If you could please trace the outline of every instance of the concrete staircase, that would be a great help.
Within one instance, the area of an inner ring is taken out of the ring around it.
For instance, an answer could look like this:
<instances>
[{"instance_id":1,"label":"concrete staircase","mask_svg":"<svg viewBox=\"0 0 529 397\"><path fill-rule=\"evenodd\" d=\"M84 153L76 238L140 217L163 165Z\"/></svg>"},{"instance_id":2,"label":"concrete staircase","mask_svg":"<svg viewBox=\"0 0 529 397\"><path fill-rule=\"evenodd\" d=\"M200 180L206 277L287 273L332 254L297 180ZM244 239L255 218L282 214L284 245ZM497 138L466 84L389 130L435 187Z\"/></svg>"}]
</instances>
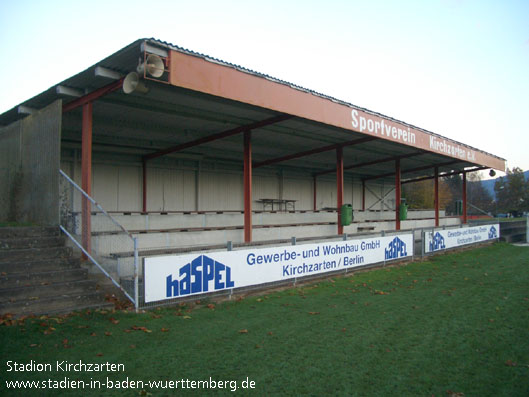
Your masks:
<instances>
[{"instance_id":1,"label":"concrete staircase","mask_svg":"<svg viewBox=\"0 0 529 397\"><path fill-rule=\"evenodd\" d=\"M72 249L65 246L65 237L60 235L60 229L53 227L9 227L0 229L0 314L11 313L17 316L33 314L37 315L65 313L86 308L105 307L112 307L111 303L106 302L103 294L96 289L96 282L88 278L87 270L80 267L80 259L72 257Z\"/></svg>"}]
</instances>

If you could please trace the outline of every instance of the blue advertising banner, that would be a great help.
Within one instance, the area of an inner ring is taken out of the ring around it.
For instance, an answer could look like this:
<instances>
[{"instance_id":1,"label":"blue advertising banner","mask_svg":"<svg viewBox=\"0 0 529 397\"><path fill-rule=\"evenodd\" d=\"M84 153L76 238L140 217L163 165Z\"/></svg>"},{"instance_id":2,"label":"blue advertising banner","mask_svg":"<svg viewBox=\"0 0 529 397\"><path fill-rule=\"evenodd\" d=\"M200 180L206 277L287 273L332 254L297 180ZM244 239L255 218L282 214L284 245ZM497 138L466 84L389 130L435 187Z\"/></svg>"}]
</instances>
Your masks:
<instances>
[{"instance_id":1,"label":"blue advertising banner","mask_svg":"<svg viewBox=\"0 0 529 397\"><path fill-rule=\"evenodd\" d=\"M499 224L495 224L491 225L487 225L443 230L435 230L425 234L424 245L425 243L424 252L429 253L442 250L479 242L496 239L500 237L500 231Z\"/></svg>"},{"instance_id":2,"label":"blue advertising banner","mask_svg":"<svg viewBox=\"0 0 529 397\"><path fill-rule=\"evenodd\" d=\"M150 257L144 258L145 303L198 294L248 286L290 279L409 257L413 256L413 234L403 234L395 236L387 236L343 241L301 245L246 249L238 251L226 251L209 253Z\"/></svg>"}]
</instances>

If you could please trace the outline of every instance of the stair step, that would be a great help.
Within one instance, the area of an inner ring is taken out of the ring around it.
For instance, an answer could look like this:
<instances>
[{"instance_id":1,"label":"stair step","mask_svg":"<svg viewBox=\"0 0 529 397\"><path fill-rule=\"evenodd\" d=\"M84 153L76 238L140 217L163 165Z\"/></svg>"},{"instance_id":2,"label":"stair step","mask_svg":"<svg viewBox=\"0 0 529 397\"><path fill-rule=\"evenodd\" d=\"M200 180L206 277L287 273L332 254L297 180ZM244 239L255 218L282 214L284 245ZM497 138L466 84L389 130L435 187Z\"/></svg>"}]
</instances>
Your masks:
<instances>
[{"instance_id":1,"label":"stair step","mask_svg":"<svg viewBox=\"0 0 529 397\"><path fill-rule=\"evenodd\" d=\"M59 270L40 272L28 272L0 274L0 289L15 287L23 287L45 285L60 282L74 281L86 279L88 273L87 269L80 268L67 268Z\"/></svg>"},{"instance_id":2,"label":"stair step","mask_svg":"<svg viewBox=\"0 0 529 397\"><path fill-rule=\"evenodd\" d=\"M88 292L94 292L96 287L95 281L90 280L83 280L79 281L71 281L59 283L53 283L46 285L40 285L4 288L0 289L0 303L13 303L22 300L37 300L44 298L55 296L77 294L84 294Z\"/></svg>"},{"instance_id":3,"label":"stair step","mask_svg":"<svg viewBox=\"0 0 529 397\"><path fill-rule=\"evenodd\" d=\"M52 237L60 235L60 229L56 227L0 227L0 239L18 238L37 237Z\"/></svg>"},{"instance_id":4,"label":"stair step","mask_svg":"<svg viewBox=\"0 0 529 397\"><path fill-rule=\"evenodd\" d=\"M64 236L52 236L40 237L36 236L34 237L22 237L8 238L0 239L0 250L6 250L21 249L55 247L64 246L65 242Z\"/></svg>"},{"instance_id":5,"label":"stair step","mask_svg":"<svg viewBox=\"0 0 529 397\"><path fill-rule=\"evenodd\" d=\"M65 246L66 240L57 227L10 227L0 229L0 313L11 313L17 316L33 314L37 315L65 313L90 308L113 308L113 304L105 301L104 294L97 290L97 285L95 281L88 278L88 271L81 267L81 259L72 255L73 249Z\"/></svg>"},{"instance_id":6,"label":"stair step","mask_svg":"<svg viewBox=\"0 0 529 397\"><path fill-rule=\"evenodd\" d=\"M72 249L68 247L53 247L49 248L20 249L8 250L0 250L0 263L13 263L27 261L32 261L45 259L62 258L69 257L72 253Z\"/></svg>"},{"instance_id":7,"label":"stair step","mask_svg":"<svg viewBox=\"0 0 529 397\"><path fill-rule=\"evenodd\" d=\"M9 276L16 273L26 273L55 271L80 268L81 258L67 257L68 258L53 258L40 260L30 261L12 262L0 263L0 275L5 275Z\"/></svg>"},{"instance_id":8,"label":"stair step","mask_svg":"<svg viewBox=\"0 0 529 397\"><path fill-rule=\"evenodd\" d=\"M67 294L59 296L44 298L37 300L23 300L15 302L0 303L0 314L13 313L17 316L33 314L38 315L44 315L64 313L91 308L112 308L113 304L105 301L104 297L100 292L94 291L80 294Z\"/></svg>"}]
</instances>

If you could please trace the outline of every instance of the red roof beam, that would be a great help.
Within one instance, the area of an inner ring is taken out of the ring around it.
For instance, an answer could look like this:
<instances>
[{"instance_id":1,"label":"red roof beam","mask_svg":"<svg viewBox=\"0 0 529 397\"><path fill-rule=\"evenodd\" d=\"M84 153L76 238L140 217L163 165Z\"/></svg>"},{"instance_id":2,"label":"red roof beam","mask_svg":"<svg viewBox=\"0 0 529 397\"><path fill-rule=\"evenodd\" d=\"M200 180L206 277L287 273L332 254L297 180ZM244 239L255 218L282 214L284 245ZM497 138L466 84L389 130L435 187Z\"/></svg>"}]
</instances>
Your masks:
<instances>
[{"instance_id":1,"label":"red roof beam","mask_svg":"<svg viewBox=\"0 0 529 397\"><path fill-rule=\"evenodd\" d=\"M349 169L362 167L369 166L385 162L394 161L406 158L414 157L420 155L428 153L424 151L419 152L415 152L404 155L388 157L380 160L376 160L368 162L354 164L342 167L344 170ZM321 171L314 174L316 176L322 175L335 172L335 169L331 169L329 170Z\"/></svg>"},{"instance_id":2,"label":"red roof beam","mask_svg":"<svg viewBox=\"0 0 529 397\"><path fill-rule=\"evenodd\" d=\"M439 167L451 165L457 163L461 162L457 160L453 160L455 161L444 162L446 163L433 164L431 165L414 168L412 169L402 170L401 173L408 173L413 172L422 171L434 168L437 166ZM394 176L395 172L384 174L362 178L364 180L368 180L377 179L385 177Z\"/></svg>"},{"instance_id":3,"label":"red roof beam","mask_svg":"<svg viewBox=\"0 0 529 397\"><path fill-rule=\"evenodd\" d=\"M491 167L477 167L472 169L466 170L453 171L448 173L440 174L437 176L440 178L451 176L463 173L473 172L488 169ZM422 177L414 179L403 181L400 183L403 184L417 182L425 180L433 179L436 177L434 176L425 176L427 177Z\"/></svg>"},{"instance_id":4,"label":"red roof beam","mask_svg":"<svg viewBox=\"0 0 529 397\"><path fill-rule=\"evenodd\" d=\"M123 82L123 78L93 91L68 103L63 105L62 113L65 113L78 107L85 105L122 87Z\"/></svg>"},{"instance_id":5,"label":"red roof beam","mask_svg":"<svg viewBox=\"0 0 529 397\"><path fill-rule=\"evenodd\" d=\"M242 126L237 127L229 130L214 134L181 144L149 154L143 156L143 160L150 160L172 153L217 140L221 139L248 131L260 128L283 121L288 120L294 116L283 114L274 117Z\"/></svg>"},{"instance_id":6,"label":"red roof beam","mask_svg":"<svg viewBox=\"0 0 529 397\"><path fill-rule=\"evenodd\" d=\"M368 142L378 138L372 137L366 137L350 141L334 144L322 147L300 152L280 157L258 162L253 165L253 168L256 168L273 164L303 157L324 152L334 150L348 146L356 145Z\"/></svg>"}]
</instances>

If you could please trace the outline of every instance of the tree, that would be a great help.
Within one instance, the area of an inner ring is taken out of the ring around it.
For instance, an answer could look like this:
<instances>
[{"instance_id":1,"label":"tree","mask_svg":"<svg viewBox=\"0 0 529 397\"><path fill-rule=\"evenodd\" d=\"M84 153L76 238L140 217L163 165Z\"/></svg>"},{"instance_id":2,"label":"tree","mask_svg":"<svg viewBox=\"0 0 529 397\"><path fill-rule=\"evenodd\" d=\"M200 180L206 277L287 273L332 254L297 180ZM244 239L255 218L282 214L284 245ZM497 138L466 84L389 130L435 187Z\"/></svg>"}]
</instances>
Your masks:
<instances>
[{"instance_id":1,"label":"tree","mask_svg":"<svg viewBox=\"0 0 529 397\"><path fill-rule=\"evenodd\" d=\"M515 167L511 170L507 168L506 176L498 178L494 187L496 194L496 204L498 212L513 213L515 216L529 210L529 181L526 181L523 171L519 167Z\"/></svg>"},{"instance_id":2,"label":"tree","mask_svg":"<svg viewBox=\"0 0 529 397\"><path fill-rule=\"evenodd\" d=\"M479 213L480 211L487 212L492 212L494 207L494 203L493 199L491 195L485 188L481 182L481 176L479 172L467 173L467 200L470 205L468 209L469 213Z\"/></svg>"},{"instance_id":3,"label":"tree","mask_svg":"<svg viewBox=\"0 0 529 397\"><path fill-rule=\"evenodd\" d=\"M481 175L477 172L467 173L467 192L468 212L470 214L474 213L478 214L481 212L475 208L479 208L482 212L488 212L492 211L494 207L494 203L491 195L485 188L481 182ZM442 179L445 187L450 193L445 196L451 198L443 204L448 214L457 214L456 202L463 199L462 188L463 184L461 174L457 174ZM439 200L443 203L443 199Z\"/></svg>"},{"instance_id":4,"label":"tree","mask_svg":"<svg viewBox=\"0 0 529 397\"><path fill-rule=\"evenodd\" d=\"M434 207L434 183L431 179L407 184L403 186L403 195L406 199L410 209L426 209ZM448 185L443 180L439 180L439 205L442 210L452 201L452 195Z\"/></svg>"}]
</instances>

